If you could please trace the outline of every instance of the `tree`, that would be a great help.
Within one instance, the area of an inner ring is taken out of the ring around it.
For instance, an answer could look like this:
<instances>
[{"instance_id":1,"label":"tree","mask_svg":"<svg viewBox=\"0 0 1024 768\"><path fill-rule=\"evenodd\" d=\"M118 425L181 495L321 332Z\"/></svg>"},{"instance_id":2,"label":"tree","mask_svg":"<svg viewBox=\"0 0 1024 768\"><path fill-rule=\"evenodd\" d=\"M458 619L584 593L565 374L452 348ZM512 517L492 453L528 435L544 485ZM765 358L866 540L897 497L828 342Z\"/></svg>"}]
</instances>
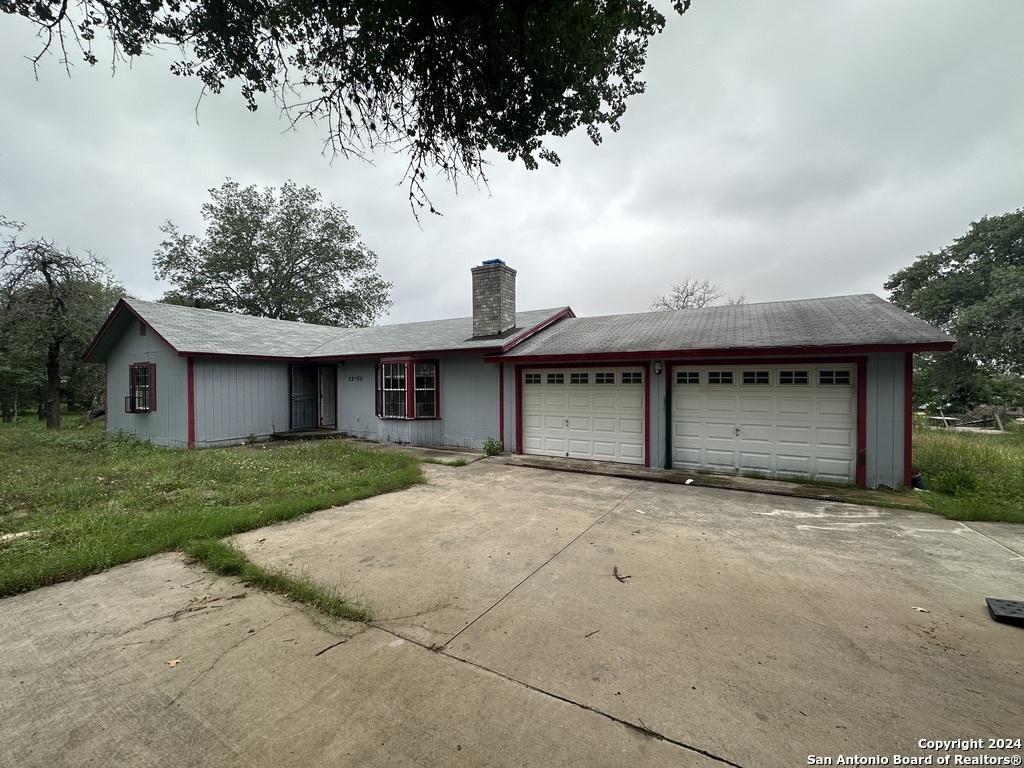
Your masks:
<instances>
[{"instance_id":1,"label":"tree","mask_svg":"<svg viewBox=\"0 0 1024 768\"><path fill-rule=\"evenodd\" d=\"M392 285L377 274L377 256L365 246L344 211L331 204L324 207L319 191L287 182L281 187L279 196L274 188L241 187L229 179L218 189L210 189L212 201L203 205L202 214L207 226L205 237L183 234L169 221L161 228L166 236L153 261L157 279L168 280L176 287L162 300L250 315L328 325L363 326L372 324L390 306L389 291Z\"/></svg>"},{"instance_id":2,"label":"tree","mask_svg":"<svg viewBox=\"0 0 1024 768\"><path fill-rule=\"evenodd\" d=\"M24 225L0 217L0 228L7 231L0 241L0 410L5 421L11 419L12 403L26 391L37 392L48 430L60 427L62 394L69 389L71 374L77 381L91 378L80 367L78 357L113 305L114 295L123 293L123 289L112 281L104 264L90 254L77 255L66 249L62 250L49 240L19 238Z\"/></svg>"},{"instance_id":3,"label":"tree","mask_svg":"<svg viewBox=\"0 0 1024 768\"><path fill-rule=\"evenodd\" d=\"M884 287L891 292L891 302L954 335L958 343L954 350L927 358L922 371L934 398L968 408L987 400L996 389L1006 390L1007 382L999 383L1000 378L1017 379L1024 375L1024 208L1014 212L973 222L966 233L938 252L918 256L914 263L890 276Z\"/></svg>"},{"instance_id":4,"label":"tree","mask_svg":"<svg viewBox=\"0 0 1024 768\"><path fill-rule=\"evenodd\" d=\"M96 38L105 35L113 46L113 61L141 56L163 46L177 47L181 58L170 67L175 75L199 77L206 91L219 94L228 81L237 81L251 111L257 108L258 94L270 93L294 123L305 118L328 125L328 145L347 157L384 147L409 156L406 175L411 203L430 206L422 186L428 168L436 167L453 182L463 175L482 181L485 150L494 150L536 169L539 158L558 164L558 156L542 142L546 136L562 136L582 125L597 144L604 126L617 131L627 98L644 90L639 74L645 62L649 38L663 30L666 18L645 0L361 0L223 3L210 0L157 0L147 3L101 0L0 0L0 10L24 17L38 27L43 43L34 65L55 43L68 62L68 43L77 44L86 63L97 64ZM685 13L692 0L670 0L676 13Z\"/></svg>"},{"instance_id":5,"label":"tree","mask_svg":"<svg viewBox=\"0 0 1024 768\"><path fill-rule=\"evenodd\" d=\"M745 303L746 299L743 294L735 296L727 296L725 291L718 285L706 280L685 276L682 281L673 284L669 295L658 295L653 297L650 308L657 311L699 308L714 305L719 299L726 298L726 304L733 305Z\"/></svg>"}]
</instances>

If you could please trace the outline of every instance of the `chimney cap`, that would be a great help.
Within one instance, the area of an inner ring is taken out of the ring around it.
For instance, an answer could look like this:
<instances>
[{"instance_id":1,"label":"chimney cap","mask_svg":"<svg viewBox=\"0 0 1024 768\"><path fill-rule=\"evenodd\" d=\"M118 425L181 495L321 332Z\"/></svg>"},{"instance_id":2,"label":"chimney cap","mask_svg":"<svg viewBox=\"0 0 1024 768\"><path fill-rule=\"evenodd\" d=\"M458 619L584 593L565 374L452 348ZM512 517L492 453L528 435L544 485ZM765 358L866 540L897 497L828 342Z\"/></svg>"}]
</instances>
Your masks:
<instances>
[{"instance_id":1,"label":"chimney cap","mask_svg":"<svg viewBox=\"0 0 1024 768\"><path fill-rule=\"evenodd\" d=\"M482 264L483 266L496 265L503 265L505 262L501 259L494 258L496 259L483 260Z\"/></svg>"}]
</instances>

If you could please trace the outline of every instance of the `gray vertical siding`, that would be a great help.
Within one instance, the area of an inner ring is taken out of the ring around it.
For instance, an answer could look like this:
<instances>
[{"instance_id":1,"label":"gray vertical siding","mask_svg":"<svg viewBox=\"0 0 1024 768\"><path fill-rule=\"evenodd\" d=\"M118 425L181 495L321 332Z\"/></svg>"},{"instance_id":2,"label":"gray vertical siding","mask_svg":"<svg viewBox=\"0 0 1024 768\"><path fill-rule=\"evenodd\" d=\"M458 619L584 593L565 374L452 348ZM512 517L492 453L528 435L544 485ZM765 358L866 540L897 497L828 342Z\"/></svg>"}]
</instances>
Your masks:
<instances>
[{"instance_id":1,"label":"gray vertical siding","mask_svg":"<svg viewBox=\"0 0 1024 768\"><path fill-rule=\"evenodd\" d=\"M899 490L904 484L904 461L905 409L909 406L905 402L905 361L903 352L868 355L866 397L866 485L872 488L883 486Z\"/></svg>"},{"instance_id":2,"label":"gray vertical siding","mask_svg":"<svg viewBox=\"0 0 1024 768\"><path fill-rule=\"evenodd\" d=\"M338 369L338 430L347 434L372 441L384 441L380 429L382 423L375 414L375 380L376 360L349 360L341 363Z\"/></svg>"},{"instance_id":3,"label":"gray vertical siding","mask_svg":"<svg viewBox=\"0 0 1024 768\"><path fill-rule=\"evenodd\" d=\"M667 420L669 416L669 404L670 398L667 397L668 365L662 360L663 369L660 375L654 373L654 360L651 360L646 395L649 405L650 422L648 426L649 434L649 466L653 468L667 468L671 466L671 454L666 445L667 437Z\"/></svg>"},{"instance_id":4,"label":"gray vertical siding","mask_svg":"<svg viewBox=\"0 0 1024 768\"><path fill-rule=\"evenodd\" d=\"M442 444L481 449L487 438L499 439L499 381L497 364L485 364L482 357L470 356L455 356L441 359L441 419L443 426Z\"/></svg>"},{"instance_id":5,"label":"gray vertical siding","mask_svg":"<svg viewBox=\"0 0 1024 768\"><path fill-rule=\"evenodd\" d=\"M182 358L150 329L146 336L138 336L138 322L132 322L118 344L114 345L107 360L107 430L132 433L155 444L169 446L187 446L187 361ZM156 409L148 413L125 413L124 399L129 395L129 366L134 363L152 362L156 367Z\"/></svg>"},{"instance_id":6,"label":"gray vertical siding","mask_svg":"<svg viewBox=\"0 0 1024 768\"><path fill-rule=\"evenodd\" d=\"M346 360L339 368L338 429L350 435L379 442L481 448L487 438L499 436L498 365L484 363L481 356L448 356L439 359L440 418L416 420L380 419L375 414L375 379L377 360Z\"/></svg>"},{"instance_id":7,"label":"gray vertical siding","mask_svg":"<svg viewBox=\"0 0 1024 768\"><path fill-rule=\"evenodd\" d=\"M241 360L214 358L196 358L194 365L196 446L203 446L244 442L250 434L262 438L289 428L290 410L289 387L289 364L285 362Z\"/></svg>"}]
</instances>

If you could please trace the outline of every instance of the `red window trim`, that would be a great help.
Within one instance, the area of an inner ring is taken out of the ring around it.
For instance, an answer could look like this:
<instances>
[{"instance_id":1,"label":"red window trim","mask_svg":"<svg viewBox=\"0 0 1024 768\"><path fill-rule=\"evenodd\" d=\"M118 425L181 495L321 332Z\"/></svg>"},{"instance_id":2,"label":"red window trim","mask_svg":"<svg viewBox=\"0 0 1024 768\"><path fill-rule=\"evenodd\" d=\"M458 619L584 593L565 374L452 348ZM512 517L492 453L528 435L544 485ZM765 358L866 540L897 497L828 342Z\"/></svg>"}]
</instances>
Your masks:
<instances>
[{"instance_id":1,"label":"red window trim","mask_svg":"<svg viewBox=\"0 0 1024 768\"><path fill-rule=\"evenodd\" d=\"M382 358L376 367L376 376L375 409L377 418L384 420L411 421L416 420L432 420L441 418L440 407L440 364L438 359L434 358ZM384 365L405 365L405 416L384 416L383 392ZM435 382L434 391L434 416L415 417L415 393L415 364L429 363L434 365Z\"/></svg>"}]
</instances>

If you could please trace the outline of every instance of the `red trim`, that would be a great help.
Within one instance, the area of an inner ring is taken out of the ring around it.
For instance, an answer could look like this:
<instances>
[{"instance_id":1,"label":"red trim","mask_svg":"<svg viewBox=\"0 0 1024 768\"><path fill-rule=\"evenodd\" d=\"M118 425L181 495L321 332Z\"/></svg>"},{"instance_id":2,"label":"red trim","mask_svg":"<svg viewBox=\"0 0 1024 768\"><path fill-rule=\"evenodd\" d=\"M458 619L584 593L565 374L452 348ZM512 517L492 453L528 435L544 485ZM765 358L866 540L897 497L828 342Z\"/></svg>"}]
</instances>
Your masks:
<instances>
[{"instance_id":1,"label":"red trim","mask_svg":"<svg viewBox=\"0 0 1024 768\"><path fill-rule=\"evenodd\" d=\"M503 362L498 365L499 379L499 439L504 449L505 433L505 419L504 388L504 364Z\"/></svg>"},{"instance_id":2,"label":"red trim","mask_svg":"<svg viewBox=\"0 0 1024 768\"><path fill-rule=\"evenodd\" d=\"M187 447L193 447L196 441L195 420L195 391L194 358L190 356L187 360Z\"/></svg>"},{"instance_id":3,"label":"red trim","mask_svg":"<svg viewBox=\"0 0 1024 768\"><path fill-rule=\"evenodd\" d=\"M912 462L912 422L914 406L913 399L913 352L907 352L905 357L904 406L904 486L909 489L912 485L912 477L913 473Z\"/></svg>"},{"instance_id":4,"label":"red trim","mask_svg":"<svg viewBox=\"0 0 1024 768\"><path fill-rule=\"evenodd\" d=\"M856 484L862 486L866 485L866 468L867 454L866 421L867 390L866 386L867 372L867 358L861 358L856 361L857 367L857 440L855 479Z\"/></svg>"},{"instance_id":5,"label":"red trim","mask_svg":"<svg viewBox=\"0 0 1024 768\"><path fill-rule=\"evenodd\" d=\"M541 363L586 365L593 361L619 361L661 359L673 359L738 358L747 357L761 359L769 359L778 356L812 356L893 352L947 351L953 347L952 341L932 344L903 344L797 347L726 349L650 350L646 351L589 353L548 355L514 355L507 359L512 359L517 363ZM499 357L485 357L485 362L498 362Z\"/></svg>"},{"instance_id":6,"label":"red trim","mask_svg":"<svg viewBox=\"0 0 1024 768\"><path fill-rule=\"evenodd\" d=\"M516 454L523 454L523 425L522 384L522 370L523 366L517 364L515 367L515 386L516 416Z\"/></svg>"},{"instance_id":7,"label":"red trim","mask_svg":"<svg viewBox=\"0 0 1024 768\"><path fill-rule=\"evenodd\" d=\"M567 307L556 314L540 323L501 347L499 352L504 353L516 346L557 321L564 318L575 318L576 316L570 307Z\"/></svg>"}]
</instances>

